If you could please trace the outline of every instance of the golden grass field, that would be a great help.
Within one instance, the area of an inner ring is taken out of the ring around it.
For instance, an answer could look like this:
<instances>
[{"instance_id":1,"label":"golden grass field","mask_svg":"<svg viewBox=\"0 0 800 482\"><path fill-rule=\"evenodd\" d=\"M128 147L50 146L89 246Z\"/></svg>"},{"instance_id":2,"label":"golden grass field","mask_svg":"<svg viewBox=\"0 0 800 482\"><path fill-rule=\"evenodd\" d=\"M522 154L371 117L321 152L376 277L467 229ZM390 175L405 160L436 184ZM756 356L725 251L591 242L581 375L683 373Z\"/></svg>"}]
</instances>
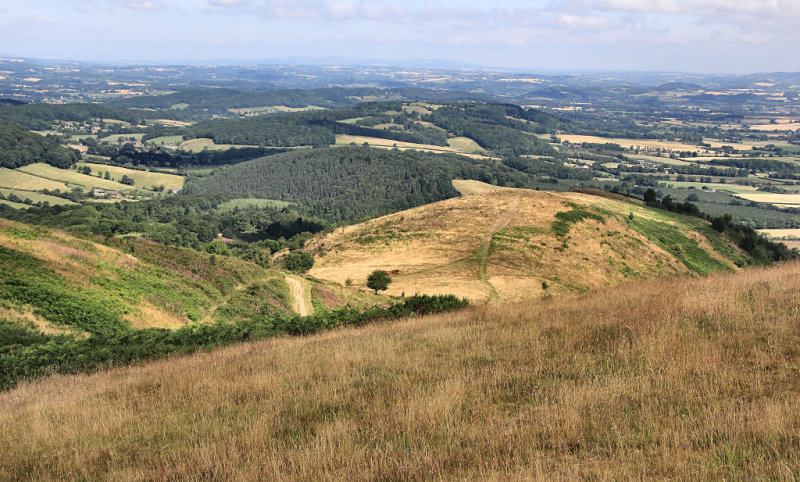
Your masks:
<instances>
[{"instance_id":1,"label":"golden grass field","mask_svg":"<svg viewBox=\"0 0 800 482\"><path fill-rule=\"evenodd\" d=\"M109 172L112 180L120 180L124 174L134 180L134 187L148 189L163 185L167 190L172 189L182 189L184 182L184 176L170 174L136 170L117 166L81 162L76 164L80 167L85 166L91 167L93 175L99 171ZM129 189L131 186L125 186Z\"/></svg>"},{"instance_id":2,"label":"golden grass field","mask_svg":"<svg viewBox=\"0 0 800 482\"><path fill-rule=\"evenodd\" d=\"M787 239L800 240L800 229L794 228L796 229L758 229L759 233L764 234L771 238L778 239Z\"/></svg>"},{"instance_id":3,"label":"golden grass field","mask_svg":"<svg viewBox=\"0 0 800 482\"><path fill-rule=\"evenodd\" d=\"M314 336L276 339L88 375L55 376L0 394L0 479L212 480L505 480L552 479L795 480L800 476L800 292L800 264L792 263L768 269L751 269L728 275L635 282L580 294L558 296L532 303L473 307L462 312L338 330Z\"/></svg>"},{"instance_id":4,"label":"golden grass field","mask_svg":"<svg viewBox=\"0 0 800 482\"><path fill-rule=\"evenodd\" d=\"M448 146L442 146L412 143L381 138L343 134L336 134L336 145L347 145L354 143L360 145L366 143L373 147L404 150L413 149L425 152L448 153L463 155L468 157L486 159L487 156L461 151L455 148Z\"/></svg>"},{"instance_id":5,"label":"golden grass field","mask_svg":"<svg viewBox=\"0 0 800 482\"><path fill-rule=\"evenodd\" d=\"M737 193L736 195L744 199L754 201L779 205L796 205L800 204L800 194L783 194L764 192L752 192L750 193Z\"/></svg>"},{"instance_id":6,"label":"golden grass field","mask_svg":"<svg viewBox=\"0 0 800 482\"><path fill-rule=\"evenodd\" d=\"M578 144L586 142L589 143L613 143L618 144L626 149L631 147L640 148L660 149L670 151L686 151L709 152L704 148L698 146L672 141L666 141L651 139L608 138L593 136L562 134L558 136L564 141ZM721 147L724 143L706 140L704 141L714 147ZM744 150L751 148L753 146L741 144L736 144L737 149Z\"/></svg>"},{"instance_id":7,"label":"golden grass field","mask_svg":"<svg viewBox=\"0 0 800 482\"><path fill-rule=\"evenodd\" d=\"M548 292L588 289L622 281L630 277L646 278L687 273L687 267L652 241L630 228L625 221L629 214L674 225L717 259L722 259L702 236L649 208L633 203L580 193L556 193L506 188L500 189L475 181L455 181L455 187L467 195L427 205L338 229L307 244L308 250L315 255L315 264L309 275L342 284L348 279L362 287L370 272L377 269L388 271L394 279L386 293L393 295L421 293L430 294L454 294L467 297L474 301L531 299L545 295L543 282L549 286ZM559 239L551 228L557 212L571 211L571 203L594 209L603 209L619 214L608 218L602 223L590 220L574 225L567 240ZM732 262L724 261L725 266L734 270Z\"/></svg>"},{"instance_id":8,"label":"golden grass field","mask_svg":"<svg viewBox=\"0 0 800 482\"><path fill-rule=\"evenodd\" d=\"M113 181L100 178L94 175L86 175L70 169L61 169L42 163L36 163L17 168L18 171L33 175L45 179L53 180L73 186L79 186L86 189L91 188L96 188L107 189L117 191L132 191L136 186L130 186Z\"/></svg>"}]
</instances>

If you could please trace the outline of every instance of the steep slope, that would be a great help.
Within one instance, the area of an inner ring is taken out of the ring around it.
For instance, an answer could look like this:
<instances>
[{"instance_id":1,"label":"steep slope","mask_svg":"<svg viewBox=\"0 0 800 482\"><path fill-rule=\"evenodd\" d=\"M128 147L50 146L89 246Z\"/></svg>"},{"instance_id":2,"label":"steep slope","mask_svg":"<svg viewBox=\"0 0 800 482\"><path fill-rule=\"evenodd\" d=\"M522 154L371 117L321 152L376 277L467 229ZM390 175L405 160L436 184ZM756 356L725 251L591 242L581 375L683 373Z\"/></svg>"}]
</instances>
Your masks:
<instances>
[{"instance_id":1,"label":"steep slope","mask_svg":"<svg viewBox=\"0 0 800 482\"><path fill-rule=\"evenodd\" d=\"M476 193L415 208L337 230L306 245L318 259L310 275L342 283L348 279L361 286L372 269L384 269L394 276L388 294L452 293L475 300L501 299L512 300L536 297L552 292L589 289L630 279L733 270L747 258L702 220L651 208L625 200L582 193L555 193L516 189L494 189L482 192L473 183L467 188Z\"/></svg>"},{"instance_id":2,"label":"steep slope","mask_svg":"<svg viewBox=\"0 0 800 482\"><path fill-rule=\"evenodd\" d=\"M624 286L515 305L478 307L457 313L341 330L307 337L277 339L91 375L55 377L0 394L0 426L5 448L0 453L0 479L154 479L451 480L602 479L791 480L800 474L800 404L799 263L774 267L706 277L632 282Z\"/></svg>"},{"instance_id":3,"label":"steep slope","mask_svg":"<svg viewBox=\"0 0 800 482\"><path fill-rule=\"evenodd\" d=\"M289 291L282 274L237 259L212 255L131 238L110 240L110 245L76 238L64 232L2 220L0 226L0 300L3 308L0 318L24 320L32 317L41 328L56 330L72 329L93 334L102 334L127 327L136 329L156 327L175 328L196 321L228 321L261 313L289 313L291 304Z\"/></svg>"}]
</instances>

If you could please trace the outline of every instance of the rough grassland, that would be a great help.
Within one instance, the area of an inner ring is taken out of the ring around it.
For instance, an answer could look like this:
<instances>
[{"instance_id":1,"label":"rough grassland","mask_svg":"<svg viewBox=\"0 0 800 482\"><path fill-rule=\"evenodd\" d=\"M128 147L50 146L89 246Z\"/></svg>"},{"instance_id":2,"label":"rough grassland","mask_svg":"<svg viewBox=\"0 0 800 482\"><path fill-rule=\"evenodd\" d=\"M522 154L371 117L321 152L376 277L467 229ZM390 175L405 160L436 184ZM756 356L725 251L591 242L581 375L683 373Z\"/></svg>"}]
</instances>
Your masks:
<instances>
[{"instance_id":1,"label":"rough grassland","mask_svg":"<svg viewBox=\"0 0 800 482\"><path fill-rule=\"evenodd\" d=\"M561 291L585 290L636 278L645 279L689 273L705 274L716 271L734 270L745 258L704 221L620 200L580 193L554 193L517 189L492 189L474 181L456 181L455 186L468 195L423 206L339 229L307 244L317 259L310 275L343 284L348 278L362 287L369 273L376 268L389 271L393 279L387 294L454 294L467 297L474 301L530 299Z\"/></svg>"},{"instance_id":2,"label":"rough grassland","mask_svg":"<svg viewBox=\"0 0 800 482\"><path fill-rule=\"evenodd\" d=\"M800 263L768 269L746 270L735 274L629 283L622 286L524 304L478 307L458 313L335 331L309 337L277 339L92 375L57 376L0 394L0 479L297 479L310 480L529 479L759 479L790 480L800 478Z\"/></svg>"}]
</instances>

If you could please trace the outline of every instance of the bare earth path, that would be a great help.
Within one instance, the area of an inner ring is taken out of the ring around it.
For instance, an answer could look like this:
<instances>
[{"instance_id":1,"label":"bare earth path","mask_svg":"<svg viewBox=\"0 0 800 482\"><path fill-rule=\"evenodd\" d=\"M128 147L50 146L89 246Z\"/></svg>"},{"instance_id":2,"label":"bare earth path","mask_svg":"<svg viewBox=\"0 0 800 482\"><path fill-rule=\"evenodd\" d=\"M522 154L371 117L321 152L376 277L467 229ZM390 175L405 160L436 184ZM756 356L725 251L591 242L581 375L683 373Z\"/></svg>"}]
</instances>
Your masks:
<instances>
[{"instance_id":1,"label":"bare earth path","mask_svg":"<svg viewBox=\"0 0 800 482\"><path fill-rule=\"evenodd\" d=\"M490 228L488 232L482 241L478 254L480 264L479 271L480 280L489 293L489 302L496 300L498 297L496 290L489 281L486 273L486 269L488 262L491 241L495 233L505 228L516 215L519 209L521 202L521 195L516 195L505 210Z\"/></svg>"},{"instance_id":2,"label":"bare earth path","mask_svg":"<svg viewBox=\"0 0 800 482\"><path fill-rule=\"evenodd\" d=\"M301 316L309 316L309 310L305 298L305 291L302 282L295 277L286 275L285 279L290 289L293 300L293 310Z\"/></svg>"}]
</instances>

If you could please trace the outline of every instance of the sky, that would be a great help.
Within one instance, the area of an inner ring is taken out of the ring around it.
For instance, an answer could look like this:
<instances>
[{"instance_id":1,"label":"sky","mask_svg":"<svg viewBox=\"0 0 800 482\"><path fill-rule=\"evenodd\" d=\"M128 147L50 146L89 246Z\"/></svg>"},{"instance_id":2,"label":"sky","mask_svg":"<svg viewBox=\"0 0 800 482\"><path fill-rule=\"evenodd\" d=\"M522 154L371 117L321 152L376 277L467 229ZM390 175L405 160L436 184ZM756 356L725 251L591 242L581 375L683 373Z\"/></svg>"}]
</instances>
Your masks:
<instances>
[{"instance_id":1,"label":"sky","mask_svg":"<svg viewBox=\"0 0 800 482\"><path fill-rule=\"evenodd\" d=\"M800 0L499 0L495 1L411 0L401 1L317 0L0 0L0 56L108 62L212 62L257 63L266 59L338 57L381 60L398 66L408 59L430 59L528 71L578 71L591 70L674 71L706 73L744 73L774 71L800 71Z\"/></svg>"}]
</instances>

